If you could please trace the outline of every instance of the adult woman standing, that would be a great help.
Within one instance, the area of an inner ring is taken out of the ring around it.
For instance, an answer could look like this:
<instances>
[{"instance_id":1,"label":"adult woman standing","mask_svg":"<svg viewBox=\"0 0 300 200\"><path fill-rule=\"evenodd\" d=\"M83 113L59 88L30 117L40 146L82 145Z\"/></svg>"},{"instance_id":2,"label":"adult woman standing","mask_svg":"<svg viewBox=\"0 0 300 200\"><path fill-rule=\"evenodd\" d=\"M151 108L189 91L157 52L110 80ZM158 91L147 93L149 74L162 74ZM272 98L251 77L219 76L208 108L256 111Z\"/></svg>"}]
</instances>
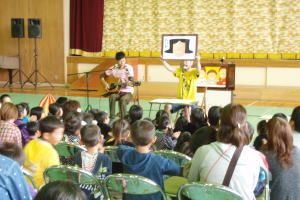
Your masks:
<instances>
[{"instance_id":1,"label":"adult woman standing","mask_svg":"<svg viewBox=\"0 0 300 200\"><path fill-rule=\"evenodd\" d=\"M217 141L210 144L202 146L198 148L192 160L191 168L188 177L189 181L202 181L220 184L225 183L224 178L232 158L237 149L242 149L242 150L238 159L228 186L238 193L246 200L255 200L254 192L253 192L257 183L260 169L263 164L261 159L255 150L248 146L250 139L247 122L247 116L245 108L241 105L229 104L223 108L220 119L220 124L217 137Z\"/></svg>"},{"instance_id":2,"label":"adult woman standing","mask_svg":"<svg viewBox=\"0 0 300 200\"><path fill-rule=\"evenodd\" d=\"M293 146L293 137L291 128L289 124L284 120L280 118L276 117L271 119L268 123L268 135L267 150L265 154L270 167L270 171L272 174L272 180L270 181L271 195L271 200L275 200L300 199L300 151L298 147Z\"/></svg>"}]
</instances>

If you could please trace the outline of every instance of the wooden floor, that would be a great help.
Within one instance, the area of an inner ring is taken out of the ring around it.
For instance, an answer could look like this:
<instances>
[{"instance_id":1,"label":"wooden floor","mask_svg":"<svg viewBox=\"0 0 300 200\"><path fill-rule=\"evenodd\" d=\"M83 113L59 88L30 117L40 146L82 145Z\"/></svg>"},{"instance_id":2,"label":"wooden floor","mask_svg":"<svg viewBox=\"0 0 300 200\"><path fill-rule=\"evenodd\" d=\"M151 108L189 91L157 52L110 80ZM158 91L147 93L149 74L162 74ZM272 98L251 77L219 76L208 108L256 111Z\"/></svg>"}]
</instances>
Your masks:
<instances>
[{"instance_id":1,"label":"wooden floor","mask_svg":"<svg viewBox=\"0 0 300 200\"><path fill-rule=\"evenodd\" d=\"M46 94L50 93L55 96L79 96L83 97L87 95L87 92L82 90L72 90L67 87L57 86L52 89L50 86L40 86L38 85L36 89L31 85L26 85L22 89L19 84L15 84L10 87L6 86L4 89L0 84L0 93L14 93L37 94ZM248 99L246 95L241 95L248 91L249 89L241 87L243 88L237 88L237 90L233 92L235 93L234 99L234 103L242 104L242 105L265 106L280 107L289 108L293 108L300 105L300 101L290 100L287 97L284 101L276 98L272 99L264 100L259 99L261 98L255 98L249 97ZM156 95L154 96L140 90L139 93L139 98L142 100L151 100L157 98L174 98L174 96L167 93L162 90L161 95ZM89 91L89 97L99 97L98 91ZM161 88L156 84L154 89Z\"/></svg>"}]
</instances>

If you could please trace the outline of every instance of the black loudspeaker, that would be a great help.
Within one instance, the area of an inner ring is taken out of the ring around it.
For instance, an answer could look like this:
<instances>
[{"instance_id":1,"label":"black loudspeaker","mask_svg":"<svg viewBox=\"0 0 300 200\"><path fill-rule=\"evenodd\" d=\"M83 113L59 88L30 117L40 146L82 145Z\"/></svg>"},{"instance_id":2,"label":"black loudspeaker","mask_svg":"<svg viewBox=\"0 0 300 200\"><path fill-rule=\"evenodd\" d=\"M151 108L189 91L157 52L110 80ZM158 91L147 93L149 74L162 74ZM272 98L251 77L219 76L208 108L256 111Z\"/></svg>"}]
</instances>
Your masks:
<instances>
[{"instance_id":1,"label":"black loudspeaker","mask_svg":"<svg viewBox=\"0 0 300 200\"><path fill-rule=\"evenodd\" d=\"M12 18L11 21L11 34L13 38L24 38L24 19L22 18Z\"/></svg>"},{"instance_id":2,"label":"black loudspeaker","mask_svg":"<svg viewBox=\"0 0 300 200\"><path fill-rule=\"evenodd\" d=\"M28 37L31 38L41 38L42 33L41 30L42 30L41 27L41 20L39 19L29 18L28 21Z\"/></svg>"}]
</instances>

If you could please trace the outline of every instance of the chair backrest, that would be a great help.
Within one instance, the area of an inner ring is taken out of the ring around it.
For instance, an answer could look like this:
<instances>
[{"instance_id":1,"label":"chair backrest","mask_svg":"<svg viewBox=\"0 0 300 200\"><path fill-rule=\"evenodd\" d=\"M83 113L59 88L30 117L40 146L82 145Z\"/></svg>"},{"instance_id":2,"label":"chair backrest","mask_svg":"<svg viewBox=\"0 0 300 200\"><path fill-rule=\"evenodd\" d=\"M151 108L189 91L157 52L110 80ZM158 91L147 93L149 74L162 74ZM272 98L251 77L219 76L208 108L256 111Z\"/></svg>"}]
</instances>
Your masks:
<instances>
[{"instance_id":1,"label":"chair backrest","mask_svg":"<svg viewBox=\"0 0 300 200\"><path fill-rule=\"evenodd\" d=\"M108 194L109 198L112 199L110 192L111 191L128 194L137 195L143 195L152 194L160 192L162 195L164 200L166 200L167 199L165 194L159 185L157 184L153 181L147 178L141 176L129 174L124 174L120 173L122 174L114 174L110 175L105 178L104 183L106 190L106 194Z\"/></svg>"},{"instance_id":2,"label":"chair backrest","mask_svg":"<svg viewBox=\"0 0 300 200\"><path fill-rule=\"evenodd\" d=\"M180 200L185 199L182 197L187 197L193 200L242 200L243 198L235 192L229 188L225 186L207 183L193 183L189 184L182 185L178 192L177 195L178 200Z\"/></svg>"},{"instance_id":3,"label":"chair backrest","mask_svg":"<svg viewBox=\"0 0 300 200\"><path fill-rule=\"evenodd\" d=\"M61 163L67 165L74 165L74 158L73 158L75 154L82 151L86 151L85 147L84 147L80 145L75 143L62 141L58 144L53 147L56 149L57 153L58 152Z\"/></svg>"},{"instance_id":4,"label":"chair backrest","mask_svg":"<svg viewBox=\"0 0 300 200\"><path fill-rule=\"evenodd\" d=\"M191 158L190 157L186 155L175 151L169 150L161 150L157 151L154 151L155 154L160 155L163 157L167 158L173 161L181 167L184 167L187 163L191 161Z\"/></svg>"},{"instance_id":5,"label":"chair backrest","mask_svg":"<svg viewBox=\"0 0 300 200\"><path fill-rule=\"evenodd\" d=\"M113 161L111 162L120 163L120 161L118 157L116 151L117 153L118 146L106 146L104 152L104 154L108 155L111 159Z\"/></svg>"},{"instance_id":6,"label":"chair backrest","mask_svg":"<svg viewBox=\"0 0 300 200\"><path fill-rule=\"evenodd\" d=\"M34 189L38 190L38 188L34 180L33 175L31 172L24 168L22 170L23 174L26 178L27 179L29 180Z\"/></svg>"},{"instance_id":7,"label":"chair backrest","mask_svg":"<svg viewBox=\"0 0 300 200\"><path fill-rule=\"evenodd\" d=\"M45 170L43 174L45 183L47 183L59 180L62 181L70 181L76 184L81 184L96 185L100 185L101 181L94 176L93 175L93 174L87 171L77 167L68 166L64 165L59 165L61 166L53 166L46 169Z\"/></svg>"}]
</instances>

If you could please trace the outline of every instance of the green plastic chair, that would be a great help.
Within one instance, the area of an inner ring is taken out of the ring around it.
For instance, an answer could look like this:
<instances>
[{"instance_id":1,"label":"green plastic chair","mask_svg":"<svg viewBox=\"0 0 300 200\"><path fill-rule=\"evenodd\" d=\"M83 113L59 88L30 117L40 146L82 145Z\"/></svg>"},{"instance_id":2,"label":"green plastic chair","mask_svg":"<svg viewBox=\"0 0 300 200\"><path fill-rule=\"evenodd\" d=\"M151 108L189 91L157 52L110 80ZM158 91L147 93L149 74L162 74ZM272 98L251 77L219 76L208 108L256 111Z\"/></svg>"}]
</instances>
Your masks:
<instances>
[{"instance_id":1,"label":"green plastic chair","mask_svg":"<svg viewBox=\"0 0 300 200\"><path fill-rule=\"evenodd\" d=\"M181 187L178 192L177 196L178 200L183 200L184 198L182 197L186 197L192 200L243 200L243 198L238 194L228 187L221 185L206 183L192 183L190 184L186 184Z\"/></svg>"},{"instance_id":2,"label":"green plastic chair","mask_svg":"<svg viewBox=\"0 0 300 200\"><path fill-rule=\"evenodd\" d=\"M170 197L176 197L178 191L181 186L189 182L188 181L186 178L179 176L173 176L171 177L168 176L164 177L164 182L165 190L166 194ZM182 168L187 164L191 162L191 158L190 157L186 155L175 151L169 150L161 150L153 152L156 154L173 161L179 165Z\"/></svg>"},{"instance_id":3,"label":"green plastic chair","mask_svg":"<svg viewBox=\"0 0 300 200\"><path fill-rule=\"evenodd\" d=\"M53 147L56 149L57 153L58 152L61 164L66 165L74 165L74 155L82 151L86 151L86 148L76 143L62 141L58 144Z\"/></svg>"},{"instance_id":4,"label":"green plastic chair","mask_svg":"<svg viewBox=\"0 0 300 200\"><path fill-rule=\"evenodd\" d=\"M162 194L164 200L167 200L166 194L163 191L160 186L153 181L147 178L141 176L129 174L114 174L107 176L104 181L105 188L106 190L106 194L108 194L109 199L114 199L114 195L111 193L116 193L139 195L144 195L158 193L158 192ZM119 196L119 198L121 198L122 199L123 198Z\"/></svg>"},{"instance_id":5,"label":"green plastic chair","mask_svg":"<svg viewBox=\"0 0 300 200\"><path fill-rule=\"evenodd\" d=\"M158 155L162 155L161 156L173 161L179 165L179 166L183 168L187 163L191 161L191 157L190 157L186 155L175 151L169 150L160 150L158 151L154 151L153 153Z\"/></svg>"},{"instance_id":6,"label":"green plastic chair","mask_svg":"<svg viewBox=\"0 0 300 200\"><path fill-rule=\"evenodd\" d=\"M118 157L116 151L117 153L118 146L106 146L104 152L104 154L108 155L111 159L113 161L111 162L120 163L120 161Z\"/></svg>"},{"instance_id":7,"label":"green plastic chair","mask_svg":"<svg viewBox=\"0 0 300 200\"><path fill-rule=\"evenodd\" d=\"M95 193L100 192L104 195L106 195L105 192L104 188L102 186L102 181L98 179L91 173L87 171L77 167L69 166L65 165L61 165L59 166L53 166L46 169L45 170L43 174L44 179L45 183L47 183L60 180L61 181L69 181L74 183L78 185L79 187L84 188L91 188L89 189Z\"/></svg>"}]
</instances>

